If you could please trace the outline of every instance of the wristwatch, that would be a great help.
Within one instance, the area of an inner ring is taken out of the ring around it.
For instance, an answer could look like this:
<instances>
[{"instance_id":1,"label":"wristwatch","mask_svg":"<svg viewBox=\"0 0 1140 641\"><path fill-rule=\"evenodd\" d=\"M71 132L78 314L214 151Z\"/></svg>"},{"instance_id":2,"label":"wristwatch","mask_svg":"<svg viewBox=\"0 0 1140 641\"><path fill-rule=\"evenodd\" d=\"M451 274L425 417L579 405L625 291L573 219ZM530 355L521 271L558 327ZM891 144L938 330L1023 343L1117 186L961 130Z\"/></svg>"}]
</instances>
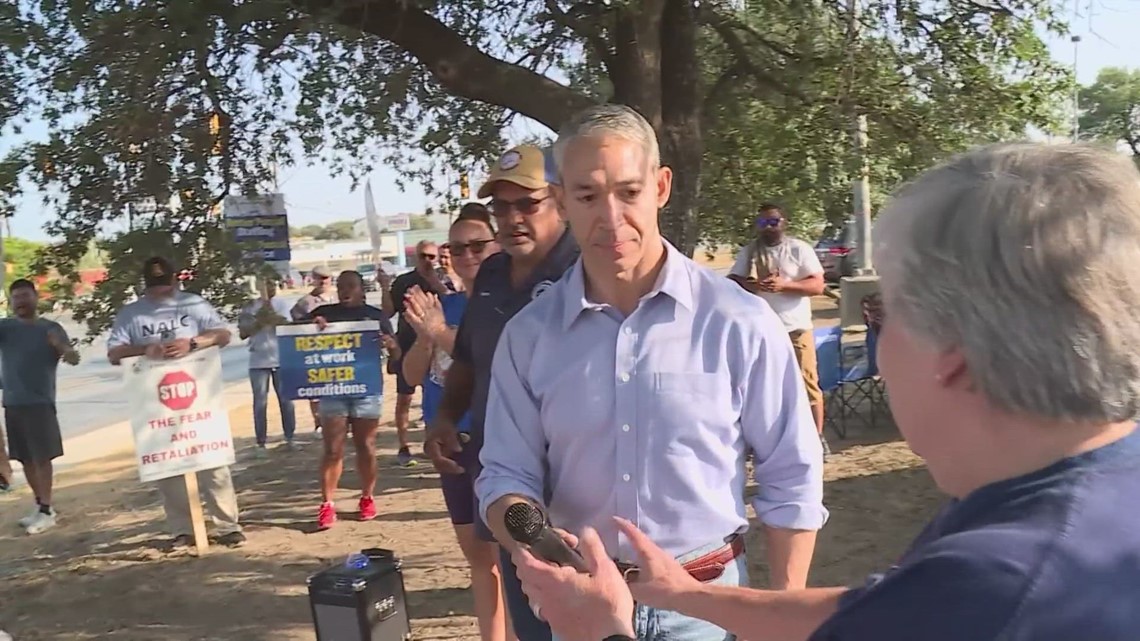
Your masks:
<instances>
[{"instance_id":1,"label":"wristwatch","mask_svg":"<svg viewBox=\"0 0 1140 641\"><path fill-rule=\"evenodd\" d=\"M189 347L190 351L195 351L198 349L199 345L196 339L192 338L189 342Z\"/></svg>"}]
</instances>

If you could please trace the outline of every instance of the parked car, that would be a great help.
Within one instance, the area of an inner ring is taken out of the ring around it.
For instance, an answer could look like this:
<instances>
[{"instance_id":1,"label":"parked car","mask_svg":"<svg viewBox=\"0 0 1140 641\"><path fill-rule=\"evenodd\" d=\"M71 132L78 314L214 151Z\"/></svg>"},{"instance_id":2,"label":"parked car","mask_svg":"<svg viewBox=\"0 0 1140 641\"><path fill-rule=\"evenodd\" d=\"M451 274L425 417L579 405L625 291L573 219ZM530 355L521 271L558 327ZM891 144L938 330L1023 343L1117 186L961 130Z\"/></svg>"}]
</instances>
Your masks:
<instances>
[{"instance_id":1,"label":"parked car","mask_svg":"<svg viewBox=\"0 0 1140 641\"><path fill-rule=\"evenodd\" d=\"M824 270L825 279L829 282L837 282L843 277L852 276L856 265L858 226L855 220L852 218L847 220L841 225L829 225L824 231L815 247L816 253Z\"/></svg>"},{"instance_id":2,"label":"parked car","mask_svg":"<svg viewBox=\"0 0 1140 641\"><path fill-rule=\"evenodd\" d=\"M365 291L370 292L379 291L380 287L377 277L378 271L375 264L362 264L357 266L357 270L360 274L364 282Z\"/></svg>"}]
</instances>

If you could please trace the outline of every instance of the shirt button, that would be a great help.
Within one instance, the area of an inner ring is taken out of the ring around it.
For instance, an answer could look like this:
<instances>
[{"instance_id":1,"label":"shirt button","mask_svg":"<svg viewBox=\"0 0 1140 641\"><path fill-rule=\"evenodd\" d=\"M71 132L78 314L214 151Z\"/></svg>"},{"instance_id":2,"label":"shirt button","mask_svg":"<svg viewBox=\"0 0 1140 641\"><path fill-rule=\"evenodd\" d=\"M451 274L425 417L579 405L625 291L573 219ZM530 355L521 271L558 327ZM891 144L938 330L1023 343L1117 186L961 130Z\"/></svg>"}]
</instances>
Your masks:
<instances>
[{"instance_id":1,"label":"shirt button","mask_svg":"<svg viewBox=\"0 0 1140 641\"><path fill-rule=\"evenodd\" d=\"M631 334L632 334L632 328L628 326L627 325L624 329L624 333L628 335Z\"/></svg>"},{"instance_id":2,"label":"shirt button","mask_svg":"<svg viewBox=\"0 0 1140 641\"><path fill-rule=\"evenodd\" d=\"M624 479L622 480L627 482L630 481L631 478L629 474L624 474L622 478Z\"/></svg>"},{"instance_id":3,"label":"shirt button","mask_svg":"<svg viewBox=\"0 0 1140 641\"><path fill-rule=\"evenodd\" d=\"M621 382L628 382L630 379L630 375L627 373L622 373L619 378L620 378Z\"/></svg>"},{"instance_id":4,"label":"shirt button","mask_svg":"<svg viewBox=\"0 0 1140 641\"><path fill-rule=\"evenodd\" d=\"M623 432L629 432L631 428L629 424L623 424L621 428Z\"/></svg>"}]
</instances>

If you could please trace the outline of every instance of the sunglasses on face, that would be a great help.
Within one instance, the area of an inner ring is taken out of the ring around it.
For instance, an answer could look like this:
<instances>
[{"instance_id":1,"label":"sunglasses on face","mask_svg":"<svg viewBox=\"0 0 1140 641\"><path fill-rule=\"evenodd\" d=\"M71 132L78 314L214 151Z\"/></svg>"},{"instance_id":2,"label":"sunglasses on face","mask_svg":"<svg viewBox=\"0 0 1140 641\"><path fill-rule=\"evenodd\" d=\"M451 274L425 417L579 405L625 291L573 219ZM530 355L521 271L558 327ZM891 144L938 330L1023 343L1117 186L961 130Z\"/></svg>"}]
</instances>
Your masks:
<instances>
[{"instance_id":1,"label":"sunglasses on face","mask_svg":"<svg viewBox=\"0 0 1140 641\"><path fill-rule=\"evenodd\" d=\"M494 241L491 239L483 239L479 240L474 240L467 243L452 243L451 248L453 256L463 256L469 251L474 255L478 255L483 253L489 243Z\"/></svg>"},{"instance_id":2,"label":"sunglasses on face","mask_svg":"<svg viewBox=\"0 0 1140 641\"><path fill-rule=\"evenodd\" d=\"M548 195L541 198L537 198L526 197L514 200L492 199L490 208L494 216L499 217L505 217L510 215L512 211L517 211L521 214L526 215L532 215L538 211L539 204L551 197Z\"/></svg>"},{"instance_id":3,"label":"sunglasses on face","mask_svg":"<svg viewBox=\"0 0 1140 641\"><path fill-rule=\"evenodd\" d=\"M782 218L757 218L756 223L757 227L762 228L775 228L779 226L782 221Z\"/></svg>"},{"instance_id":4,"label":"sunglasses on face","mask_svg":"<svg viewBox=\"0 0 1140 641\"><path fill-rule=\"evenodd\" d=\"M421 259L430 260L435 260L438 258L438 254L424 253L420 253L419 256Z\"/></svg>"}]
</instances>

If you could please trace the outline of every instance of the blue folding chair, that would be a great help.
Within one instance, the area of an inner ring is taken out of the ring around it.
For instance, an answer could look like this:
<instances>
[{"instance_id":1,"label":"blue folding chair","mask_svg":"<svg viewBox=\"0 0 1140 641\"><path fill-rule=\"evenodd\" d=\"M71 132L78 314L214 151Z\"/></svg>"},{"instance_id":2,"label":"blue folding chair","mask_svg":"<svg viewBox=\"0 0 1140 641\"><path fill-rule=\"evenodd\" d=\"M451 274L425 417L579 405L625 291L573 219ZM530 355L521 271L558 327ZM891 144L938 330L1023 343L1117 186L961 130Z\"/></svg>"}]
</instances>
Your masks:
<instances>
[{"instance_id":1,"label":"blue folding chair","mask_svg":"<svg viewBox=\"0 0 1140 641\"><path fill-rule=\"evenodd\" d=\"M824 394L825 404L824 410L825 428L830 428L842 439L846 438L847 432L845 421L845 407L842 397L843 373L842 358L842 329L837 326L826 328L817 328L813 330L820 388Z\"/></svg>"},{"instance_id":2,"label":"blue folding chair","mask_svg":"<svg viewBox=\"0 0 1140 641\"><path fill-rule=\"evenodd\" d=\"M842 418L851 416L857 419L868 429L873 428L877 423L879 416L890 414L885 399L885 388L878 374L877 357L877 347L878 333L877 328L869 326L865 338L863 353L860 358L849 366L843 365L839 391ZM841 361L844 353L841 349Z\"/></svg>"}]
</instances>

